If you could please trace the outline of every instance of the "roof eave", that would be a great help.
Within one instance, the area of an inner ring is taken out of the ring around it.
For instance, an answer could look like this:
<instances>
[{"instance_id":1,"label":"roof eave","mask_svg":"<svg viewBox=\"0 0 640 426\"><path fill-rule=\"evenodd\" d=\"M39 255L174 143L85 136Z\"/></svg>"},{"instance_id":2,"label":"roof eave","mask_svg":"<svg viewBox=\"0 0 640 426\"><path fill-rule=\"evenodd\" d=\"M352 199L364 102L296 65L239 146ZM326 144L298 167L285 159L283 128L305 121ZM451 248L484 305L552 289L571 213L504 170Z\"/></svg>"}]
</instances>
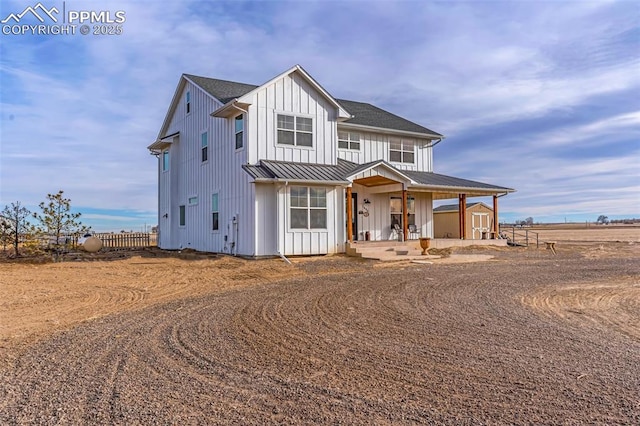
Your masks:
<instances>
[{"instance_id":1,"label":"roof eave","mask_svg":"<svg viewBox=\"0 0 640 426\"><path fill-rule=\"evenodd\" d=\"M209 115L219 118L227 118L231 116L236 115L239 113L247 113L247 109L251 104L243 102L239 102L238 98L235 98L216 110Z\"/></svg>"},{"instance_id":2,"label":"roof eave","mask_svg":"<svg viewBox=\"0 0 640 426\"><path fill-rule=\"evenodd\" d=\"M149 149L154 154L158 153L165 149L171 145L174 137L179 135L179 131L174 133L158 139L147 147L148 151Z\"/></svg>"},{"instance_id":3,"label":"roof eave","mask_svg":"<svg viewBox=\"0 0 640 426\"><path fill-rule=\"evenodd\" d=\"M312 184L317 185L340 186L347 186L351 185L351 181L341 181L321 180L299 179L275 178L254 178L253 183L270 183L293 184Z\"/></svg>"},{"instance_id":4,"label":"roof eave","mask_svg":"<svg viewBox=\"0 0 640 426\"><path fill-rule=\"evenodd\" d=\"M431 190L434 192L456 193L479 196L499 194L505 194L516 192L516 189L498 187L492 188L479 188L459 186L435 185L431 185L416 183L418 184L412 184L411 187Z\"/></svg>"},{"instance_id":5,"label":"roof eave","mask_svg":"<svg viewBox=\"0 0 640 426\"><path fill-rule=\"evenodd\" d=\"M297 71L319 92L332 104L338 109L338 119L349 119L354 117L341 106L333 96L328 92L299 65L298 64L283 72L241 96L237 100L244 102L252 97L255 92L271 84L285 76Z\"/></svg>"},{"instance_id":6,"label":"roof eave","mask_svg":"<svg viewBox=\"0 0 640 426\"><path fill-rule=\"evenodd\" d=\"M411 177L406 175L407 174L402 173L402 170L398 169L392 165L383 160L379 160L371 163L368 167L360 169L356 169L356 172L353 172L347 176L347 179L352 180L358 175L375 168L382 166L393 173L404 178L409 184L418 184Z\"/></svg>"},{"instance_id":7,"label":"roof eave","mask_svg":"<svg viewBox=\"0 0 640 426\"><path fill-rule=\"evenodd\" d=\"M445 136L435 133L423 133L401 130L357 124L344 122L340 122L337 124L341 127L344 127L362 130L366 130L378 133L390 134L395 135L403 135L416 137L424 139L434 140L439 139L445 139Z\"/></svg>"}]
</instances>

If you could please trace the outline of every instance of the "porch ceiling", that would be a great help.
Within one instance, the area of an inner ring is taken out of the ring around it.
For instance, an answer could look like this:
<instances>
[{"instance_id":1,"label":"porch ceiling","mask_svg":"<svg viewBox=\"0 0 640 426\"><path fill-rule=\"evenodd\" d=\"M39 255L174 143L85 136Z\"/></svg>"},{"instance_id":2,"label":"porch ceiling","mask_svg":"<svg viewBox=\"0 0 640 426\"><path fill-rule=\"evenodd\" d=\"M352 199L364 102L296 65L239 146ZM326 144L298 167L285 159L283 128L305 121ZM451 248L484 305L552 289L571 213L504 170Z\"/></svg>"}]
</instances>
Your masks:
<instances>
[{"instance_id":1,"label":"porch ceiling","mask_svg":"<svg viewBox=\"0 0 640 426\"><path fill-rule=\"evenodd\" d=\"M363 186L369 187L380 186L399 183L399 182L383 176L378 175L357 179L353 182Z\"/></svg>"}]
</instances>

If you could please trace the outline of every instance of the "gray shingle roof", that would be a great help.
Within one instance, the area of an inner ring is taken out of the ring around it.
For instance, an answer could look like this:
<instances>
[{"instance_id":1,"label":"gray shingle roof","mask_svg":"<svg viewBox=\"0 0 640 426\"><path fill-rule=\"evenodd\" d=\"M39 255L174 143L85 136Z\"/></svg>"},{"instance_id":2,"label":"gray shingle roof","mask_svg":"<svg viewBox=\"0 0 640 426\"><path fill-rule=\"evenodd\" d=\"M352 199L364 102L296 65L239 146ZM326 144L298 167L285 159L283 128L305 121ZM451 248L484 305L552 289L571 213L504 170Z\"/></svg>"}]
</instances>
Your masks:
<instances>
[{"instance_id":1,"label":"gray shingle roof","mask_svg":"<svg viewBox=\"0 0 640 426\"><path fill-rule=\"evenodd\" d=\"M437 136L443 136L427 128L372 105L367 103L338 99L336 100L350 113L355 117L345 121L345 123L363 125L381 128L420 133L425 133Z\"/></svg>"},{"instance_id":2,"label":"gray shingle roof","mask_svg":"<svg viewBox=\"0 0 640 426\"><path fill-rule=\"evenodd\" d=\"M234 99L242 96L258 87L255 85L241 83L198 76L187 74L183 74L212 96L219 100L224 104Z\"/></svg>"},{"instance_id":3,"label":"gray shingle roof","mask_svg":"<svg viewBox=\"0 0 640 426\"><path fill-rule=\"evenodd\" d=\"M442 205L433 209L434 214L435 213L440 212L457 212L459 208L458 204L449 204L445 205ZM467 209L479 204L484 204L480 202L473 202L471 203L467 203L466 207Z\"/></svg>"},{"instance_id":4,"label":"gray shingle roof","mask_svg":"<svg viewBox=\"0 0 640 426\"><path fill-rule=\"evenodd\" d=\"M438 133L368 103L337 99L335 100L354 117L344 123L363 125L380 128L442 136ZM240 97L260 86L255 85L191 75L192 74L183 74L212 96L224 104L236 98Z\"/></svg>"}]
</instances>

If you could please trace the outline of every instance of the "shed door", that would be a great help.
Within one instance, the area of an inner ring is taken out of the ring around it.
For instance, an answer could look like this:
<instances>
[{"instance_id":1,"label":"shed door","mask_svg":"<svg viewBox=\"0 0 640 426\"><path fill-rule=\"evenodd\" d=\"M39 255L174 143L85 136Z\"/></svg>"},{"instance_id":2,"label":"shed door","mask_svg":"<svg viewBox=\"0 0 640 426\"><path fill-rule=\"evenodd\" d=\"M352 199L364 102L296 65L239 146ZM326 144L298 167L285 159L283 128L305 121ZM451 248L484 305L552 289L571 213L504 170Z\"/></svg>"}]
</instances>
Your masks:
<instances>
[{"instance_id":1,"label":"shed door","mask_svg":"<svg viewBox=\"0 0 640 426\"><path fill-rule=\"evenodd\" d=\"M472 213L472 239L483 239L483 232L486 236L490 232L489 225L489 213Z\"/></svg>"}]
</instances>

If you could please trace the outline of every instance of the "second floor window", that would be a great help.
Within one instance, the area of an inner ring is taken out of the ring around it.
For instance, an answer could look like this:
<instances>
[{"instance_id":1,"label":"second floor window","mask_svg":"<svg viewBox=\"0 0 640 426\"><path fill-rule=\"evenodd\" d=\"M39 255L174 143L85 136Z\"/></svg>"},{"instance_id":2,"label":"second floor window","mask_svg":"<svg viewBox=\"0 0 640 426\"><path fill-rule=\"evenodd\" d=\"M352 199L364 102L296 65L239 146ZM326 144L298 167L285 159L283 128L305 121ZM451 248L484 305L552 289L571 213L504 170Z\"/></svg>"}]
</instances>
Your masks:
<instances>
[{"instance_id":1,"label":"second floor window","mask_svg":"<svg viewBox=\"0 0 640 426\"><path fill-rule=\"evenodd\" d=\"M162 152L162 170L164 171L168 171L169 169L169 150L166 150Z\"/></svg>"},{"instance_id":2,"label":"second floor window","mask_svg":"<svg viewBox=\"0 0 640 426\"><path fill-rule=\"evenodd\" d=\"M186 104L186 114L189 114L191 109L190 106L191 105L190 100L190 93L188 90L186 93L186 100L185 98Z\"/></svg>"},{"instance_id":3,"label":"second floor window","mask_svg":"<svg viewBox=\"0 0 640 426\"><path fill-rule=\"evenodd\" d=\"M390 146L389 157L391 162L409 163L414 164L414 146L413 142L405 141L400 139L392 138L390 141Z\"/></svg>"},{"instance_id":4,"label":"second floor window","mask_svg":"<svg viewBox=\"0 0 640 426\"><path fill-rule=\"evenodd\" d=\"M239 149L243 147L244 122L244 118L242 114L236 117L235 118L235 149Z\"/></svg>"},{"instance_id":5,"label":"second floor window","mask_svg":"<svg viewBox=\"0 0 640 426\"><path fill-rule=\"evenodd\" d=\"M360 136L358 133L344 132L338 132L338 149L360 150Z\"/></svg>"},{"instance_id":6,"label":"second floor window","mask_svg":"<svg viewBox=\"0 0 640 426\"><path fill-rule=\"evenodd\" d=\"M277 143L280 144L298 146L309 147L313 147L313 120L310 118L277 114Z\"/></svg>"},{"instance_id":7,"label":"second floor window","mask_svg":"<svg viewBox=\"0 0 640 426\"><path fill-rule=\"evenodd\" d=\"M208 133L204 131L201 135L201 161L205 163L208 159Z\"/></svg>"}]
</instances>

